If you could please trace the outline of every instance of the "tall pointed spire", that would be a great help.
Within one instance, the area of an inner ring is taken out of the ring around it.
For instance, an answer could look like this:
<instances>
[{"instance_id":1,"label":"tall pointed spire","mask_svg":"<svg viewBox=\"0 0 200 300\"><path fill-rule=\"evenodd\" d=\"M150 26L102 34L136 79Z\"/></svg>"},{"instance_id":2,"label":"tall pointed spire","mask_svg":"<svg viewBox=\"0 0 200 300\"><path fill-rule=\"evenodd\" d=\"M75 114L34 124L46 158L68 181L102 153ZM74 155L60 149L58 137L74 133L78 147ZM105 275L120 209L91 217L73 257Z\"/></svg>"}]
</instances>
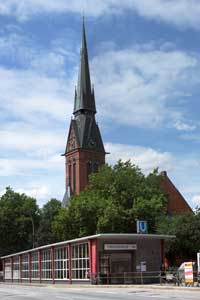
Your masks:
<instances>
[{"instance_id":1,"label":"tall pointed spire","mask_svg":"<svg viewBox=\"0 0 200 300\"><path fill-rule=\"evenodd\" d=\"M85 26L84 15L82 18L82 42L81 51L85 52L83 51L85 51L87 55L87 46L86 39Z\"/></svg>"},{"instance_id":2,"label":"tall pointed spire","mask_svg":"<svg viewBox=\"0 0 200 300\"><path fill-rule=\"evenodd\" d=\"M77 88L75 92L74 108L74 112L75 116L79 111L85 111L83 110L90 111L96 113L95 101L94 97L94 93L91 89L91 86L90 75L88 57L87 46L85 28L84 16L83 18L82 23L82 43L80 57L81 55L80 62L79 70L78 83Z\"/></svg>"},{"instance_id":3,"label":"tall pointed spire","mask_svg":"<svg viewBox=\"0 0 200 300\"><path fill-rule=\"evenodd\" d=\"M71 122L67 142L64 155L66 159L65 165L66 175L66 191L63 200L63 206L68 205L71 195L77 195L87 186L90 173L98 171L99 167L105 164L105 151L104 146L99 128L95 118L96 109L95 104L94 89L92 85L91 87L88 57L84 19L83 17L82 30L82 42L80 56L80 61L78 81L77 87L75 89L74 109L73 113L75 117L71 119Z\"/></svg>"}]
</instances>

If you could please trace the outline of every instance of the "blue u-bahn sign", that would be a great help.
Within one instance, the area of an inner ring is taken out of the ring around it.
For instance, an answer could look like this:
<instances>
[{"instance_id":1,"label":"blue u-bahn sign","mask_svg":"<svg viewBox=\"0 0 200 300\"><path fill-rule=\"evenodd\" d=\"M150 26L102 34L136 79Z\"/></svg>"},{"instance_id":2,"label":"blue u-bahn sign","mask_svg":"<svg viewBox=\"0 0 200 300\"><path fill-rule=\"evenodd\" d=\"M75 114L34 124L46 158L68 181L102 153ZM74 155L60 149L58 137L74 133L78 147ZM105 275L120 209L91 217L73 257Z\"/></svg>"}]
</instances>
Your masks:
<instances>
[{"instance_id":1,"label":"blue u-bahn sign","mask_svg":"<svg viewBox=\"0 0 200 300\"><path fill-rule=\"evenodd\" d=\"M143 221L139 220L138 222L137 220L137 233L139 233L143 234L148 233L147 222L148 221Z\"/></svg>"}]
</instances>

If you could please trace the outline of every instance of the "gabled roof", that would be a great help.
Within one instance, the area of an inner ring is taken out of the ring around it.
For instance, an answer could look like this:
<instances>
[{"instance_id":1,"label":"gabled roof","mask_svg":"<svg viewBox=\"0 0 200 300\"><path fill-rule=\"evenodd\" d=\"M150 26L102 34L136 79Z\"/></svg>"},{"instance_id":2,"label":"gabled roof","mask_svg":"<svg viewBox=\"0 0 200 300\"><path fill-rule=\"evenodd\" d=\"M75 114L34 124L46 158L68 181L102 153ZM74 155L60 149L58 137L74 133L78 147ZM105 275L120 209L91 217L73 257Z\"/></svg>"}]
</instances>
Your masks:
<instances>
[{"instance_id":1,"label":"gabled roof","mask_svg":"<svg viewBox=\"0 0 200 300\"><path fill-rule=\"evenodd\" d=\"M167 206L167 210L168 214L172 214L170 215L176 214L193 213L193 211L187 202L179 191L175 186L168 176L166 171L162 171L161 174L163 180L161 182L161 188L163 192L166 196L168 200Z\"/></svg>"},{"instance_id":2,"label":"gabled roof","mask_svg":"<svg viewBox=\"0 0 200 300\"><path fill-rule=\"evenodd\" d=\"M93 115L81 114L71 121L70 127L69 131L68 140L69 141L72 130L73 130L76 138L76 148L82 149L85 150L90 150L98 152L102 152L105 153L105 151L104 147L99 128ZM65 154L69 152L68 149L68 142L67 144Z\"/></svg>"},{"instance_id":3,"label":"gabled roof","mask_svg":"<svg viewBox=\"0 0 200 300\"><path fill-rule=\"evenodd\" d=\"M75 121L76 131L78 135L79 145L81 149L97 151L98 152L105 152L104 147L99 128L93 115L81 114L73 121Z\"/></svg>"}]
</instances>

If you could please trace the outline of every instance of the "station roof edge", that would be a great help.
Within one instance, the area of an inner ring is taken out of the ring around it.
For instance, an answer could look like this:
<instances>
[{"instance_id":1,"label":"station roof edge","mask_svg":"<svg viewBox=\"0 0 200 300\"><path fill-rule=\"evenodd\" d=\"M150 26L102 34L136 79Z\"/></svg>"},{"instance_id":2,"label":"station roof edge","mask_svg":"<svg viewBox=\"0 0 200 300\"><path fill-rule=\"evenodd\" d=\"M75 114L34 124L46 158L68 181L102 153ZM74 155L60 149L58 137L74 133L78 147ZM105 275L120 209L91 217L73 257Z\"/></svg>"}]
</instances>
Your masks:
<instances>
[{"instance_id":1,"label":"station roof edge","mask_svg":"<svg viewBox=\"0 0 200 300\"><path fill-rule=\"evenodd\" d=\"M59 242L42 246L34 248L19 252L10 254L5 256L2 256L1 259L5 259L11 257L28 253L53 247L58 247L63 245L85 241L93 239L110 239L108 238L117 239L126 239L130 238L135 239L161 239L159 240L176 238L176 236L175 235L155 234L147 234L129 233L104 233L100 234L92 235L75 239Z\"/></svg>"}]
</instances>

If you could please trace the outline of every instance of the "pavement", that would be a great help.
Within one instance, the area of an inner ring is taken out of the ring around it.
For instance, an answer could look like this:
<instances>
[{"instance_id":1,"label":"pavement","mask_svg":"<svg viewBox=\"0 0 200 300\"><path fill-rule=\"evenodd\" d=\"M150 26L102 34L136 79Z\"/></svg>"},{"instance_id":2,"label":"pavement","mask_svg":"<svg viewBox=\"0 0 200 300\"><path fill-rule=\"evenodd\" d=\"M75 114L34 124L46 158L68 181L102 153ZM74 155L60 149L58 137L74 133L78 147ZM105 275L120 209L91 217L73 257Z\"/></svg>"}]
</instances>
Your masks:
<instances>
[{"instance_id":1,"label":"pavement","mask_svg":"<svg viewBox=\"0 0 200 300\"><path fill-rule=\"evenodd\" d=\"M200 300L200 287L181 287L165 285L160 286L158 285L140 285L135 286L131 285L124 286L114 286L108 285L104 286L88 285L77 285L51 284L47 285L43 284L24 284L0 283L0 300L6 300L10 299L19 300L87 300L123 300L164 300L168 299L173 300Z\"/></svg>"},{"instance_id":2,"label":"pavement","mask_svg":"<svg viewBox=\"0 0 200 300\"><path fill-rule=\"evenodd\" d=\"M0 288L2 286L1 285L6 286L25 286L54 288L58 288L56 289L63 288L69 289L72 288L85 288L90 289L94 288L95 289L102 288L106 289L111 288L117 288L115 289L124 288L124 289L128 288L147 289L145 288L154 289L161 289L161 290L165 289L170 290L170 289L175 290L185 290L196 291L200 292L200 287L194 286L180 286L169 284L161 284L163 285L158 284L154 284L126 285L101 285L81 284L59 284L31 283L19 283L15 282L13 283L9 282L5 283L4 282L0 282Z\"/></svg>"},{"instance_id":3,"label":"pavement","mask_svg":"<svg viewBox=\"0 0 200 300\"><path fill-rule=\"evenodd\" d=\"M0 286L0 299L3 300L62 300L120 300L163 300L167 299L180 300L200 300L200 288L195 288L191 287L186 289L185 287L153 286L146 285L144 286L91 286L93 285L87 286L75 285L71 286L63 285L38 285L6 284L2 283Z\"/></svg>"}]
</instances>

